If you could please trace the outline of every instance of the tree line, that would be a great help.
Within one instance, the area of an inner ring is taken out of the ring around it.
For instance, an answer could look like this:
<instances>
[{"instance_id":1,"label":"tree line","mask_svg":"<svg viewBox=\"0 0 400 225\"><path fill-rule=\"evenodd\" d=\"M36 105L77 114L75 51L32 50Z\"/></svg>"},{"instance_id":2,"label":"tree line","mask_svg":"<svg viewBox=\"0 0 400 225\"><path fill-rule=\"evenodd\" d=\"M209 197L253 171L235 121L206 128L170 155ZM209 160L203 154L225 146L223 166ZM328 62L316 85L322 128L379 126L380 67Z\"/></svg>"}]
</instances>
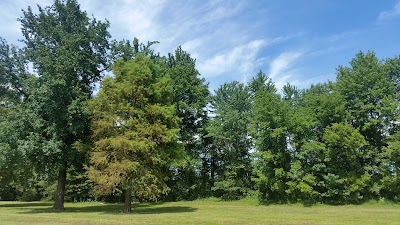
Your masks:
<instances>
[{"instance_id":1,"label":"tree line","mask_svg":"<svg viewBox=\"0 0 400 225\"><path fill-rule=\"evenodd\" d=\"M56 210L64 209L64 201L79 201L96 200L125 202L124 212L131 212L131 201L166 201L189 200L213 196L226 200L233 200L256 195L261 202L302 202L311 204L317 202L336 204L359 203L373 199L400 200L400 148L399 123L400 57L379 60L373 52L358 53L348 66L338 66L336 81L313 85L303 91L287 83L280 91L262 70L247 83L233 82L222 84L212 95L196 67L196 62L189 53L178 47L175 52L164 56L154 52L152 46L158 42L139 43L136 38L131 41L112 40L108 29L111 24L87 16L76 0L55 0L52 6L23 10L21 21L24 47L20 48L7 44L4 39L0 39L0 200L29 200L52 199ZM94 94L97 85L100 89Z\"/></svg>"}]
</instances>

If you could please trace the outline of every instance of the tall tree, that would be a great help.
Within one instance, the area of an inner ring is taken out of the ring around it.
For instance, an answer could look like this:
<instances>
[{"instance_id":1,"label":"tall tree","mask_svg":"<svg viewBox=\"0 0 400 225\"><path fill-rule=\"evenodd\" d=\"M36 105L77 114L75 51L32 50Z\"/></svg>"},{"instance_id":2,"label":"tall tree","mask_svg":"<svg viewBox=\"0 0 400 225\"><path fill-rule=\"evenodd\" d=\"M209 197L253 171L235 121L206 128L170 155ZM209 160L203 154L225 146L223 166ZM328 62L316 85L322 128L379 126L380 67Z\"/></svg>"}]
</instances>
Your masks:
<instances>
[{"instance_id":1,"label":"tall tree","mask_svg":"<svg viewBox=\"0 0 400 225\"><path fill-rule=\"evenodd\" d=\"M260 193L260 199L264 201L267 200L274 200L283 201L287 199L285 191L291 163L291 153L288 148L288 144L287 140L288 134L287 115L288 107L282 100L271 80L264 74L261 71L249 84L253 91L253 114L251 126L251 134L254 139L256 153L255 172L257 176L256 181L256 185Z\"/></svg>"},{"instance_id":2,"label":"tall tree","mask_svg":"<svg viewBox=\"0 0 400 225\"><path fill-rule=\"evenodd\" d=\"M57 210L64 209L64 200L67 170L78 151L72 145L77 141L84 139L88 133L88 119L89 113L86 106L86 101L90 99L94 83L100 80L102 73L107 67L109 40L110 36L107 30L109 23L97 21L88 17L86 12L82 11L76 0L55 0L52 6L43 8L38 5L38 14L34 13L30 7L23 11L23 16L19 20L22 26L23 41L26 45L25 51L37 74L36 91L31 95L28 108L33 112L40 122L33 131L34 135L45 147L38 153L46 156L48 160L41 162L43 165L50 164L58 169L58 184L53 208ZM33 140L26 140L27 145ZM41 159L36 156L36 160Z\"/></svg>"},{"instance_id":3,"label":"tall tree","mask_svg":"<svg viewBox=\"0 0 400 225\"><path fill-rule=\"evenodd\" d=\"M212 138L215 151L218 151L215 155L219 155L219 169L220 173L217 174L215 186L213 188L215 193L225 199L235 199L243 197L252 187L252 169L250 156L251 142L248 131L248 127L250 122L250 111L251 107L250 96L250 92L246 86L237 82L233 82L224 84L217 90L210 103L211 110L214 115L209 124L206 128L208 132L208 136Z\"/></svg>"},{"instance_id":4,"label":"tall tree","mask_svg":"<svg viewBox=\"0 0 400 225\"><path fill-rule=\"evenodd\" d=\"M379 160L385 146L387 146L386 140L386 136L391 134L396 123L399 115L396 86L391 74L387 68L386 62L378 59L373 52L364 53L360 52L350 63L350 67L339 67L337 78L337 89L345 100L345 109L348 114L348 120L364 137L368 144L361 149L366 156L362 162L365 169L372 177L372 182L370 185L370 194L374 196L379 196L379 191L373 183L379 182L386 170L385 164Z\"/></svg>"},{"instance_id":5,"label":"tall tree","mask_svg":"<svg viewBox=\"0 0 400 225\"><path fill-rule=\"evenodd\" d=\"M171 175L168 184L172 189L166 198L171 200L188 199L194 199L207 193L208 185L206 168L208 159L204 153L205 146L204 131L202 128L207 120L207 113L206 109L209 93L207 85L204 78L200 78L200 74L196 67L196 60L191 57L190 54L179 47L172 53L165 57L155 53L151 46L159 42L156 41L148 42L147 44L139 43L139 39L135 38L132 44L127 41L113 42L112 47L113 57L122 59L126 61L132 59L139 53L149 57L156 63L163 67L168 73L171 79L173 90L173 95L172 99L174 103L177 115L181 118L180 124L179 139L185 149L186 154L181 163L170 168Z\"/></svg>"},{"instance_id":6,"label":"tall tree","mask_svg":"<svg viewBox=\"0 0 400 225\"><path fill-rule=\"evenodd\" d=\"M102 87L96 98L89 103L93 114L91 126L93 132L92 136L94 143L90 160L92 165L88 171L89 177L97 183L96 191L100 194L107 194L117 191L125 191L125 203L124 212L129 213L131 209L131 195L141 199L155 199L161 194L169 190L165 183L167 177L166 168L175 159L179 158L181 151L178 142L178 125L179 119L175 114L175 109L172 103L173 91L170 78L162 68L147 57L141 54L137 54L134 59L126 61L120 60L116 62L113 69L116 78L107 77L102 83Z\"/></svg>"},{"instance_id":7,"label":"tall tree","mask_svg":"<svg viewBox=\"0 0 400 225\"><path fill-rule=\"evenodd\" d=\"M178 199L193 199L202 196L207 188L207 184L202 181L206 178L201 176L200 171L204 171L204 167L206 159L204 152L204 130L202 130L207 119L206 107L209 95L209 90L204 78L200 78L200 74L196 67L196 60L191 57L191 55L180 47L178 47L173 54L169 54L166 60L166 65L171 79L173 90L173 100L177 114L181 119L180 125L179 138L185 149L186 155L181 164L172 168L173 174L170 181L172 190L171 197Z\"/></svg>"}]
</instances>

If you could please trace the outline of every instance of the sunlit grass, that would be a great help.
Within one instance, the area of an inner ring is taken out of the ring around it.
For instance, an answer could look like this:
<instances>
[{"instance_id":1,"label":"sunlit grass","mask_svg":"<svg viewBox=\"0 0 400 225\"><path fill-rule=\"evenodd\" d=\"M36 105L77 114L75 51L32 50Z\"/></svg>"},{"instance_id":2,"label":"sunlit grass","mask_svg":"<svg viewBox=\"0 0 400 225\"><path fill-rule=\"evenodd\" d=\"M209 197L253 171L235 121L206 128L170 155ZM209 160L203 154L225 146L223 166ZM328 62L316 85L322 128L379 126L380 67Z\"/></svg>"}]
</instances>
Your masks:
<instances>
[{"instance_id":1,"label":"sunlit grass","mask_svg":"<svg viewBox=\"0 0 400 225\"><path fill-rule=\"evenodd\" d=\"M216 199L207 199L188 202L177 202L153 204L133 204L133 213L128 215L121 213L122 206L118 204L104 204L96 202L86 203L67 203L65 211L59 212L51 210L51 203L0 202L0 225L30 225L49 224L53 225L80 224L96 225L117 224L218 224L261 224L280 225L289 224L293 225L356 224L364 225L375 224L391 224L396 225L400 224L400 204L372 203L360 205L337 206L319 205L308 207L299 204L289 205L259 205L256 200L251 199L229 202L220 201Z\"/></svg>"}]
</instances>

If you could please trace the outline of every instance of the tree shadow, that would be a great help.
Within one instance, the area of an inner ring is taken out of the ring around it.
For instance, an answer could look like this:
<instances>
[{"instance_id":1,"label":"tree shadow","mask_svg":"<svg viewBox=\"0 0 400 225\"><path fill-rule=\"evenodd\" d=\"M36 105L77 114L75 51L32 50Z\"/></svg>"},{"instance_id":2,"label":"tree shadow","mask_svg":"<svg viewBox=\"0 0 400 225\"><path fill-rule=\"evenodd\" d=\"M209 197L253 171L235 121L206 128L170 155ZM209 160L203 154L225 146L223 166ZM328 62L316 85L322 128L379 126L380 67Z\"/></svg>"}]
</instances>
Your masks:
<instances>
[{"instance_id":1,"label":"tree shadow","mask_svg":"<svg viewBox=\"0 0 400 225\"><path fill-rule=\"evenodd\" d=\"M45 207L35 208L35 206L51 206L51 204L45 204L38 203L36 204L10 204L17 208L21 208L25 207L27 209L18 213L25 214L29 214L52 213L92 213L115 214L122 214L123 204L106 204L98 203L98 205L84 206L67 206L65 210L54 210L50 208ZM179 213L184 213L193 212L197 210L197 208L182 206L163 206L163 203L136 203L132 205L132 214L163 214L170 213L168 214ZM12 206L6 206L9 207L14 207Z\"/></svg>"},{"instance_id":2,"label":"tree shadow","mask_svg":"<svg viewBox=\"0 0 400 225\"><path fill-rule=\"evenodd\" d=\"M307 207L309 208L317 205L321 203L312 199L310 200L272 200L259 200L259 205L267 206L278 205L283 205L300 204L304 206L302 207Z\"/></svg>"},{"instance_id":3,"label":"tree shadow","mask_svg":"<svg viewBox=\"0 0 400 225\"><path fill-rule=\"evenodd\" d=\"M8 203L10 202L4 203L0 202L0 208L8 208L6 207L14 208L18 208L33 207L50 206L52 206L52 203L40 202L22 202Z\"/></svg>"}]
</instances>

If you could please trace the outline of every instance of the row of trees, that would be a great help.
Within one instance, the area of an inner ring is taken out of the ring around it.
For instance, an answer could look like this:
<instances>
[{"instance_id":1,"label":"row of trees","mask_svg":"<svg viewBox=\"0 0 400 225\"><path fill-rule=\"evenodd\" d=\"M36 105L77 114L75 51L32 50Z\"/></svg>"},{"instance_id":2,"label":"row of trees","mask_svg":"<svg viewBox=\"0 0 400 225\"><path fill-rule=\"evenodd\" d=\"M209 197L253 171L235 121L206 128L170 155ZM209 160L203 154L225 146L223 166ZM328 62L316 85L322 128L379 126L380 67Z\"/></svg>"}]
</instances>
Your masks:
<instances>
[{"instance_id":1,"label":"row of trees","mask_svg":"<svg viewBox=\"0 0 400 225\"><path fill-rule=\"evenodd\" d=\"M314 85L305 90L299 90L288 83L279 93L272 81L260 71L247 85L236 82L224 84L215 93L210 103L213 114L205 128L208 132L206 136L212 138L212 154L208 157L214 161L217 157L218 171L212 191L224 198L233 199L242 197L253 190L257 190L261 201L287 202L296 201L342 204L382 198L398 201L400 196L399 183L399 137L398 133L399 109L399 91L400 59L396 58L379 61L373 52L358 53L348 67L338 67L337 81Z\"/></svg>"},{"instance_id":2,"label":"row of trees","mask_svg":"<svg viewBox=\"0 0 400 225\"><path fill-rule=\"evenodd\" d=\"M1 39L0 47L0 199L5 200L51 198L55 200L54 209L64 209L64 200L79 201L98 199L116 201L124 200L126 213L131 209L132 196L137 200L186 200L214 196L229 200L242 198L257 193L261 201L288 202L322 202L340 204L383 198L398 201L400 197L400 182L398 174L400 167L400 137L397 132L399 118L400 58L380 60L372 52L360 53L350 63L350 67L338 67L337 81L314 85L303 91L287 83L280 92L261 70L247 85L237 82L226 83L210 94L205 80L201 79L193 58L179 47L173 54L161 56L152 50L153 41L143 45L136 39L129 41L112 41L108 31L109 23L90 19L75 0L56 0L52 6L38 9L37 15L29 7L20 19L25 46L20 50ZM100 90L95 96L92 91L101 80ZM112 69L114 75L104 78L105 72ZM33 71L27 68L33 64Z\"/></svg>"}]
</instances>

